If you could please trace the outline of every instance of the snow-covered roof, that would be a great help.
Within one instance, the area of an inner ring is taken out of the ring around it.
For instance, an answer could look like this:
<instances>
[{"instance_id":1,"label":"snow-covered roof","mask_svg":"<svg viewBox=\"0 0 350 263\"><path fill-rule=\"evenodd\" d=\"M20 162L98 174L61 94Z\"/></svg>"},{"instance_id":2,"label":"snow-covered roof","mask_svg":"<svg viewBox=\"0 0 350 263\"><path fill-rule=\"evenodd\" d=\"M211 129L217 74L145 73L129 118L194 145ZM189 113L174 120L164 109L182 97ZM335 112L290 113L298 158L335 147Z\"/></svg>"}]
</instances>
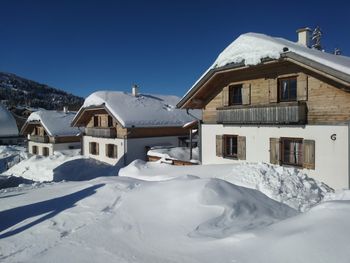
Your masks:
<instances>
[{"instance_id":1,"label":"snow-covered roof","mask_svg":"<svg viewBox=\"0 0 350 263\"><path fill-rule=\"evenodd\" d=\"M0 103L0 137L18 136L18 127L17 127L15 119L11 113L7 110L5 106Z\"/></svg>"},{"instance_id":2,"label":"snow-covered roof","mask_svg":"<svg viewBox=\"0 0 350 263\"><path fill-rule=\"evenodd\" d=\"M75 127L71 127L71 123L75 115L75 112L68 112L66 113L62 111L41 110L31 113L27 120L27 123L39 121L51 137L52 136L74 136L80 134L81 131Z\"/></svg>"},{"instance_id":3,"label":"snow-covered roof","mask_svg":"<svg viewBox=\"0 0 350 263\"><path fill-rule=\"evenodd\" d=\"M269 36L264 34L254 33L247 33L241 35L222 51L214 62L202 76L198 79L181 100L181 103L191 91L198 86L199 82L210 72L232 64L234 65L241 64L244 66L251 66L260 64L266 59L280 59L283 55L290 54L295 54L310 61L315 62L326 67L346 75L347 75L350 80L350 58L348 57L327 53L322 51L310 48L298 43L287 40L282 38Z\"/></svg>"},{"instance_id":4,"label":"snow-covered roof","mask_svg":"<svg viewBox=\"0 0 350 263\"><path fill-rule=\"evenodd\" d=\"M180 98L176 96L166 95L139 94L137 97L125 92L113 91L98 91L88 96L79 112L88 107L104 105L109 112L118 120L123 127L173 127L183 126L184 124L194 120L194 118L187 114L185 110L177 109L175 105L179 102ZM200 111L196 110L190 112L198 118L202 117Z\"/></svg>"}]
</instances>

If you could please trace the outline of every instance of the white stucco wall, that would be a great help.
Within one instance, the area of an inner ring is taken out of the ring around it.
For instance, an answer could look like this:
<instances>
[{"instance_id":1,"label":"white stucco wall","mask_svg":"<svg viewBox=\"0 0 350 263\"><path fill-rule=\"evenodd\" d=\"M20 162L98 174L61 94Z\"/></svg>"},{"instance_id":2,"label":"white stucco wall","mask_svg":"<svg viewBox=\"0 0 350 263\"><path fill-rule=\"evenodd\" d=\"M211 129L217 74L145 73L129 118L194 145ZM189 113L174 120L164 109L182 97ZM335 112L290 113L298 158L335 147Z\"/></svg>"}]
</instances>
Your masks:
<instances>
[{"instance_id":1,"label":"white stucco wall","mask_svg":"<svg viewBox=\"0 0 350 263\"><path fill-rule=\"evenodd\" d=\"M60 143L56 144L50 143L42 143L30 141L28 141L28 152L32 154L33 154L32 146L37 146L38 148L38 155L43 155L43 149L44 147L48 147L49 149L49 155L53 155L54 151L58 151L69 150L71 146L74 149L79 149L81 148L81 144L80 142Z\"/></svg>"},{"instance_id":2,"label":"white stucco wall","mask_svg":"<svg viewBox=\"0 0 350 263\"><path fill-rule=\"evenodd\" d=\"M100 138L89 136L83 136L82 143L83 147L82 152L83 155L103 162L113 165L117 164L119 162L123 163L124 153L124 139L114 138ZM110 158L106 156L106 144L113 144L117 145L118 153L118 154L117 158ZM99 154L97 155L93 155L89 153L89 143L91 142L95 142L99 144Z\"/></svg>"},{"instance_id":3,"label":"white stucco wall","mask_svg":"<svg viewBox=\"0 0 350 263\"><path fill-rule=\"evenodd\" d=\"M146 146L151 146L149 147L156 146L166 145L173 146L178 146L179 141L178 136L168 136L164 137L156 137L142 138L138 138L128 139L127 142L127 165L136 159L146 160L147 157L146 152Z\"/></svg>"},{"instance_id":4,"label":"white stucco wall","mask_svg":"<svg viewBox=\"0 0 350 263\"><path fill-rule=\"evenodd\" d=\"M231 134L242 136L246 136L246 161L251 162L270 162L269 143L269 138L290 137L299 137L301 138L315 140L315 170L302 169L303 171L312 177L327 184L335 189L348 188L349 184L348 161L349 161L348 150L349 145L348 136L349 129L347 125L308 125L304 127L267 127L245 126L230 126L202 124L202 164L216 164L237 162L237 161L216 156L216 135ZM333 134L336 134L336 140L334 141L329 137Z\"/></svg>"},{"instance_id":5,"label":"white stucco wall","mask_svg":"<svg viewBox=\"0 0 350 263\"><path fill-rule=\"evenodd\" d=\"M53 144L51 143L42 143L30 141L28 141L28 152L31 154L33 154L32 146L37 146L38 148L38 155L43 155L43 149L44 147L48 147L49 149L49 155L52 155L54 150L53 149Z\"/></svg>"}]
</instances>

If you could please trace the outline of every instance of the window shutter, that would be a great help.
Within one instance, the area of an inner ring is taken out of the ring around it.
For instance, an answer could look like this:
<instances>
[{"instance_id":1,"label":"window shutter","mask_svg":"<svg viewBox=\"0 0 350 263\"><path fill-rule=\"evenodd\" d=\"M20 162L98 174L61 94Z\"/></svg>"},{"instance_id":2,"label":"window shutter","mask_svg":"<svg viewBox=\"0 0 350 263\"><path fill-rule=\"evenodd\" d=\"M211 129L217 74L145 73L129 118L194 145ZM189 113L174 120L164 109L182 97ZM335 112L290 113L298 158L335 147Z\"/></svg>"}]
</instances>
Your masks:
<instances>
[{"instance_id":1,"label":"window shutter","mask_svg":"<svg viewBox=\"0 0 350 263\"><path fill-rule=\"evenodd\" d=\"M96 143L96 155L99 155L99 143Z\"/></svg>"},{"instance_id":2,"label":"window shutter","mask_svg":"<svg viewBox=\"0 0 350 263\"><path fill-rule=\"evenodd\" d=\"M238 146L237 152L237 156L239 160L246 160L246 137L244 136L238 136L237 140Z\"/></svg>"},{"instance_id":3,"label":"window shutter","mask_svg":"<svg viewBox=\"0 0 350 263\"><path fill-rule=\"evenodd\" d=\"M277 102L277 96L278 98L277 93L278 95L277 79L270 79L268 80L269 90L269 102Z\"/></svg>"},{"instance_id":4,"label":"window shutter","mask_svg":"<svg viewBox=\"0 0 350 263\"><path fill-rule=\"evenodd\" d=\"M222 157L223 153L223 136L221 135L216 135L216 156L221 157Z\"/></svg>"},{"instance_id":5,"label":"window shutter","mask_svg":"<svg viewBox=\"0 0 350 263\"><path fill-rule=\"evenodd\" d=\"M313 140L304 140L303 143L303 167L307 169L315 169L315 141Z\"/></svg>"},{"instance_id":6,"label":"window shutter","mask_svg":"<svg viewBox=\"0 0 350 263\"><path fill-rule=\"evenodd\" d=\"M271 164L275 164L279 165L280 163L280 139L278 138L270 138L270 162Z\"/></svg>"},{"instance_id":7,"label":"window shutter","mask_svg":"<svg viewBox=\"0 0 350 263\"><path fill-rule=\"evenodd\" d=\"M306 74L302 73L300 73L297 78L297 100L300 101L305 101L307 100L308 92L308 77Z\"/></svg>"},{"instance_id":8,"label":"window shutter","mask_svg":"<svg viewBox=\"0 0 350 263\"><path fill-rule=\"evenodd\" d=\"M223 88L222 95L222 106L224 107L229 105L229 86L227 86Z\"/></svg>"},{"instance_id":9,"label":"window shutter","mask_svg":"<svg viewBox=\"0 0 350 263\"><path fill-rule=\"evenodd\" d=\"M251 87L250 83L245 83L247 84L243 84L242 91L242 104L244 105L248 105L252 102L250 102L251 98L250 99L251 93Z\"/></svg>"},{"instance_id":10,"label":"window shutter","mask_svg":"<svg viewBox=\"0 0 350 263\"><path fill-rule=\"evenodd\" d=\"M89 146L89 152L91 155L92 151L92 143L90 141Z\"/></svg>"},{"instance_id":11,"label":"window shutter","mask_svg":"<svg viewBox=\"0 0 350 263\"><path fill-rule=\"evenodd\" d=\"M118 149L117 145L114 145L113 150L114 151L113 154L114 154L113 157L116 158L118 157Z\"/></svg>"}]
</instances>

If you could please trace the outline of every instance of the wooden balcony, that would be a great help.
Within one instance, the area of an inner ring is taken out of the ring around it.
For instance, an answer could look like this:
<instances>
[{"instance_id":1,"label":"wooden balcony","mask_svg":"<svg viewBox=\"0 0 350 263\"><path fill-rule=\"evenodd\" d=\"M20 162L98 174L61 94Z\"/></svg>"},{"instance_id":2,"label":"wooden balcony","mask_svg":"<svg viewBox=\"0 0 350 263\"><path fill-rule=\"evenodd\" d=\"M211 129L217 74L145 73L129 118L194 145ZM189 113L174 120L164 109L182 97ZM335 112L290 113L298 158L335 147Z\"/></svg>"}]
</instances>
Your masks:
<instances>
[{"instance_id":1,"label":"wooden balcony","mask_svg":"<svg viewBox=\"0 0 350 263\"><path fill-rule=\"evenodd\" d=\"M44 143L48 143L49 141L49 137L47 136L34 135L30 135L29 140L35 142Z\"/></svg>"},{"instance_id":2,"label":"wooden balcony","mask_svg":"<svg viewBox=\"0 0 350 263\"><path fill-rule=\"evenodd\" d=\"M114 138L117 136L116 129L117 128L111 128L93 127L86 127L85 130L85 135L89 136L107 138Z\"/></svg>"},{"instance_id":3,"label":"wooden balcony","mask_svg":"<svg viewBox=\"0 0 350 263\"><path fill-rule=\"evenodd\" d=\"M218 109L217 116L217 122L224 124L266 124L264 125L273 124L279 124L283 125L294 124L305 124L307 119L307 110L306 103L294 102L289 103L283 103L267 105L257 106L251 106L227 107Z\"/></svg>"}]
</instances>

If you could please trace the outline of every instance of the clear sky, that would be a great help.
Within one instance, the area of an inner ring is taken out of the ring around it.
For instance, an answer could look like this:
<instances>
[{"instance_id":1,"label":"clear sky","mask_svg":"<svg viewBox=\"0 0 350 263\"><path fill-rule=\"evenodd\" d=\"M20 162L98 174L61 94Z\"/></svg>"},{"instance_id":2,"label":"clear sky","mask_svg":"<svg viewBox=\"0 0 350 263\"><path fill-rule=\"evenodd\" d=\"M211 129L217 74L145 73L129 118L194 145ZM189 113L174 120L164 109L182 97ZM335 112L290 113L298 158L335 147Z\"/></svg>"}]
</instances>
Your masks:
<instances>
[{"instance_id":1,"label":"clear sky","mask_svg":"<svg viewBox=\"0 0 350 263\"><path fill-rule=\"evenodd\" d=\"M297 40L296 29L306 26L313 27L319 24L324 34L322 42L326 51L331 51L336 47L341 48L344 55L350 56L350 3L346 1L277 1L236 1L232 0L192 1L179 0L175 1L149 1L68 0L21 0L0 0L0 71L9 72L85 97L95 90L115 90L130 91L132 83L137 83L140 87L140 91L146 93L171 94L182 96L212 63L220 52L242 33L255 32L283 37L293 41Z\"/></svg>"}]
</instances>

